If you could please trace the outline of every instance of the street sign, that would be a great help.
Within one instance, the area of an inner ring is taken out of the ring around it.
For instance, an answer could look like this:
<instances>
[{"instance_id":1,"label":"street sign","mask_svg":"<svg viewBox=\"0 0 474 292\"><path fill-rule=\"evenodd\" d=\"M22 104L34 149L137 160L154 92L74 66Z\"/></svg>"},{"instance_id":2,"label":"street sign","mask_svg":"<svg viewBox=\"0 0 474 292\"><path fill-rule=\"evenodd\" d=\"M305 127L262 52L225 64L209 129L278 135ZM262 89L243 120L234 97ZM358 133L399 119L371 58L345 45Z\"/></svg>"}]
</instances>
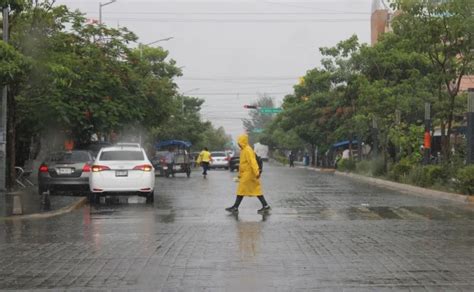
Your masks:
<instances>
[{"instance_id":1,"label":"street sign","mask_svg":"<svg viewBox=\"0 0 474 292\"><path fill-rule=\"evenodd\" d=\"M251 131L254 133L262 133L263 131L263 129L261 128L255 128Z\"/></svg>"},{"instance_id":2,"label":"street sign","mask_svg":"<svg viewBox=\"0 0 474 292\"><path fill-rule=\"evenodd\" d=\"M259 108L259 112L263 114L273 114L282 112L282 109L280 108Z\"/></svg>"}]
</instances>

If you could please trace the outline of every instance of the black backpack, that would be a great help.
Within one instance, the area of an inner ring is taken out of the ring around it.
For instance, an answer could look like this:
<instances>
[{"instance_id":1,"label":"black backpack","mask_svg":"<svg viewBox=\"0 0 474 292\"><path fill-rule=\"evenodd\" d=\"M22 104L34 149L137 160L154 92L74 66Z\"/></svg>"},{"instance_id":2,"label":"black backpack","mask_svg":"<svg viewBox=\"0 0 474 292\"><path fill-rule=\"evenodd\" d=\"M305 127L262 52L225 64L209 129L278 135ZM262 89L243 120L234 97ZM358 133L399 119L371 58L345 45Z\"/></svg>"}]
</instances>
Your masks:
<instances>
[{"instance_id":1,"label":"black backpack","mask_svg":"<svg viewBox=\"0 0 474 292\"><path fill-rule=\"evenodd\" d=\"M263 170L263 161L261 157L256 154L255 153L255 157L259 168L259 172L260 176Z\"/></svg>"}]
</instances>

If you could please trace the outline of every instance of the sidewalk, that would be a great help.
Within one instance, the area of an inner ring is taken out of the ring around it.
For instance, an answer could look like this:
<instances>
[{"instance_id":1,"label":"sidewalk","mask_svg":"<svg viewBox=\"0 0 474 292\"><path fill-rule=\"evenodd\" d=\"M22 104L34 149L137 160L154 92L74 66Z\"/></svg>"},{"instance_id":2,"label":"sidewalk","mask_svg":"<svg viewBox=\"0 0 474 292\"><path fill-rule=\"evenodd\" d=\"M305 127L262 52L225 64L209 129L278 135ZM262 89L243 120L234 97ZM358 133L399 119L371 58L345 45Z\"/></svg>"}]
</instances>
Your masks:
<instances>
[{"instance_id":1,"label":"sidewalk","mask_svg":"<svg viewBox=\"0 0 474 292\"><path fill-rule=\"evenodd\" d=\"M317 168L309 166L305 166L297 165L296 168L310 169L311 170L321 172L333 173L338 176L342 176L361 181L374 185L398 191L408 194L448 200L455 201L463 203L467 203L474 204L474 196L470 196L454 193L440 191L406 184L391 181L373 177L370 177L353 173L336 171L335 169L327 169Z\"/></svg>"},{"instance_id":2,"label":"sidewalk","mask_svg":"<svg viewBox=\"0 0 474 292\"><path fill-rule=\"evenodd\" d=\"M45 201L44 197L40 196L37 191L36 187L31 187L8 193L0 193L0 221L7 220L23 219L42 218L54 216L69 212L81 206L87 202L86 197L72 196L49 196L49 200Z\"/></svg>"}]
</instances>

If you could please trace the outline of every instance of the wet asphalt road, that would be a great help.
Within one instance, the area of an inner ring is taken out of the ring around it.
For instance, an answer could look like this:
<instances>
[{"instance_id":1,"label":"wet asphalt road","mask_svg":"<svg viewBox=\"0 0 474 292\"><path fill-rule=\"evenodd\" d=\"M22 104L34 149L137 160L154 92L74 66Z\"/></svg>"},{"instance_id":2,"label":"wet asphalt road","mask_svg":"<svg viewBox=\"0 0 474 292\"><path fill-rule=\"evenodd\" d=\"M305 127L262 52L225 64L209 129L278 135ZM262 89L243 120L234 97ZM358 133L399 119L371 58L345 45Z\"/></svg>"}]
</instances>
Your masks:
<instances>
[{"instance_id":1,"label":"wet asphalt road","mask_svg":"<svg viewBox=\"0 0 474 292\"><path fill-rule=\"evenodd\" d=\"M196 171L189 180L182 174L173 179L158 178L154 205L146 205L141 198L113 200L79 210L64 216L39 220L0 222L0 289L100 291L104 290L179 291L435 291L474 291L474 208L466 205L408 195L373 187L333 175L304 170L265 165L263 179L264 192L273 209L269 215L263 216L255 212L261 206L256 198L244 198L238 217L230 215L223 209L233 203L236 184L232 180L233 174L227 171L212 171L205 181Z\"/></svg>"}]
</instances>

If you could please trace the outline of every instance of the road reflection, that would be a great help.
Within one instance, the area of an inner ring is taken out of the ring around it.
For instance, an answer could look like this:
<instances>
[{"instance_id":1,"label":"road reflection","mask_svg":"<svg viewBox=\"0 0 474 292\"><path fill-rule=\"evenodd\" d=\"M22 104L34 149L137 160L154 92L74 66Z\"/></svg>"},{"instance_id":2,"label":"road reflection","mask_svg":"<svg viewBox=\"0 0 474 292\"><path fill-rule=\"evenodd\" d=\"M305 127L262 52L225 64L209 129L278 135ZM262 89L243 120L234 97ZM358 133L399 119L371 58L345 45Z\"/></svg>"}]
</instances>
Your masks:
<instances>
[{"instance_id":1,"label":"road reflection","mask_svg":"<svg viewBox=\"0 0 474 292\"><path fill-rule=\"evenodd\" d=\"M252 220L247 222L246 218L239 217L238 213L228 215L233 218L234 218L237 224L237 229L239 244L239 248L240 256L243 261L251 261L255 259L258 255L263 225L263 222L267 221L270 215L268 214L258 215L262 219L259 221Z\"/></svg>"},{"instance_id":2,"label":"road reflection","mask_svg":"<svg viewBox=\"0 0 474 292\"><path fill-rule=\"evenodd\" d=\"M238 244L238 254L240 258L240 261L245 268L240 271L235 278L229 280L228 285L229 291L260 291L264 290L262 286L261 275L257 272L259 265L259 259L262 255L264 243L262 242L263 238L262 234L265 227L265 221L269 219L269 214L263 215L250 215L246 214L242 215L232 214L228 216L235 219Z\"/></svg>"},{"instance_id":3,"label":"road reflection","mask_svg":"<svg viewBox=\"0 0 474 292\"><path fill-rule=\"evenodd\" d=\"M261 237L261 222L239 222L238 227L239 247L241 259L244 261L250 261L254 259L257 255L259 250L259 244Z\"/></svg>"}]
</instances>

